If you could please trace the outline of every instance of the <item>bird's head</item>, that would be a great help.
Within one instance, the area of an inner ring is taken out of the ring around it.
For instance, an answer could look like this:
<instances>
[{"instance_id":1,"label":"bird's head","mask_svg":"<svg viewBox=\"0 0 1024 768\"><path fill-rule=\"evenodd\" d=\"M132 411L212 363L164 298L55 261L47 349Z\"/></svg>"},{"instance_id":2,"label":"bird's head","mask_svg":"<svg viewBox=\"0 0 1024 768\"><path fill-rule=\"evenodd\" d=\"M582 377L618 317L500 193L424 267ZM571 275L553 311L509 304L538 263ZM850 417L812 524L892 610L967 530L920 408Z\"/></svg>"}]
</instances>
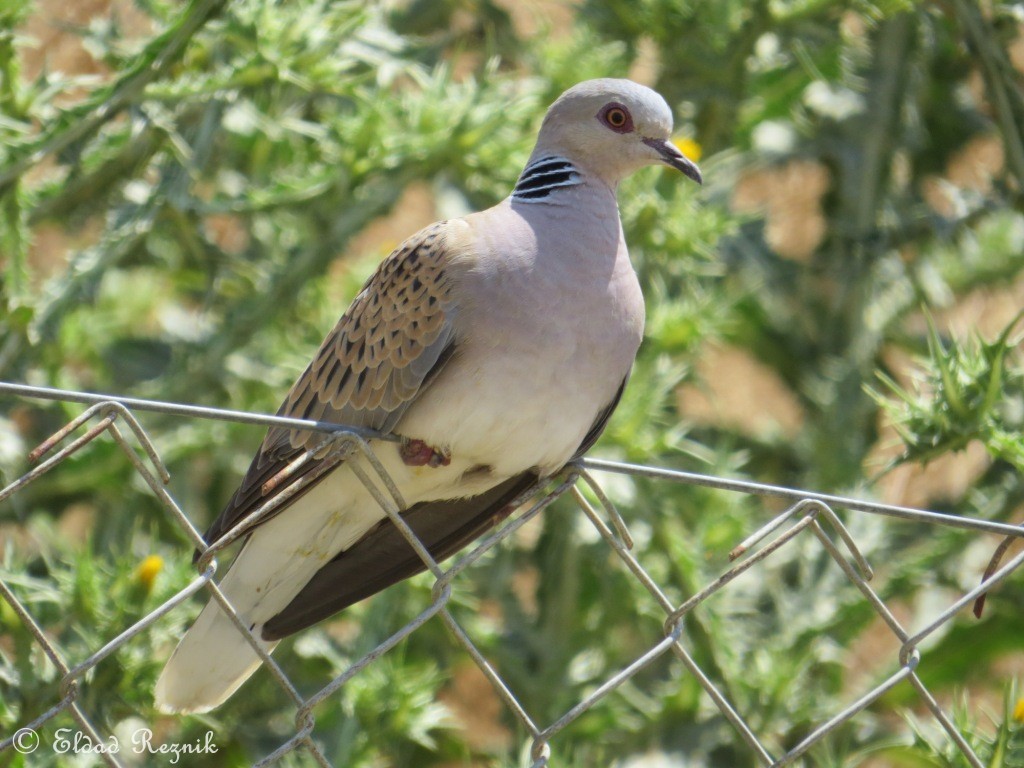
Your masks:
<instances>
[{"instance_id":1,"label":"bird's head","mask_svg":"<svg viewBox=\"0 0 1024 768\"><path fill-rule=\"evenodd\" d=\"M663 98L651 89L626 79L596 79L582 82L565 91L550 107L544 119L532 157L536 158L546 154L559 154L584 167L613 186L633 172L647 165L666 164L680 171L693 180L702 183L702 176L696 164L687 158L671 141L673 121L671 111Z\"/></svg>"}]
</instances>

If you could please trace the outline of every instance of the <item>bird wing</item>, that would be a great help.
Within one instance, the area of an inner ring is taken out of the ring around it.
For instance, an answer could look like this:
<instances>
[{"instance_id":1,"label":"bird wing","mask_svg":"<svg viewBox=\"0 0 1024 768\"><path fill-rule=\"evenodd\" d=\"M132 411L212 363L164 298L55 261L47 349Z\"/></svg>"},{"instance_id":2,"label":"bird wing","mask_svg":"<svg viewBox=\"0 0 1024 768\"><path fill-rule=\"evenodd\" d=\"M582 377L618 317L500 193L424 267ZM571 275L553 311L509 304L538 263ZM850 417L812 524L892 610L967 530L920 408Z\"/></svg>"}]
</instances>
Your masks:
<instances>
[{"instance_id":1,"label":"bird wing","mask_svg":"<svg viewBox=\"0 0 1024 768\"><path fill-rule=\"evenodd\" d=\"M262 634L263 640L278 640L301 630L349 606L425 569L425 564L390 519L385 518L364 535L360 540L324 565L283 610L264 624ZM419 503L403 513L403 518L437 562L449 557L508 517L514 510L513 501L540 485L541 479L535 471L528 471L511 478L474 497ZM612 401L601 410L573 458L581 457L598 439L620 399L628 379L627 374Z\"/></svg>"},{"instance_id":2,"label":"bird wing","mask_svg":"<svg viewBox=\"0 0 1024 768\"><path fill-rule=\"evenodd\" d=\"M365 534L356 544L340 553L322 567L284 609L262 626L262 637L266 640L277 640L304 629L345 608L425 569L424 564L390 519L385 518ZM536 473L528 472L507 480L473 498L418 503L402 514L405 520L437 562L453 554L514 511L508 504L538 482Z\"/></svg>"},{"instance_id":3,"label":"bird wing","mask_svg":"<svg viewBox=\"0 0 1024 768\"><path fill-rule=\"evenodd\" d=\"M450 274L452 222L441 222L425 229L405 241L381 263L335 326L278 411L280 416L355 426L389 432L455 353L453 281ZM248 515L308 475L315 475L327 457L315 457L270 490L263 486L297 458L324 439L323 433L275 426L269 430L240 485L204 537L208 544L214 543ZM274 516L286 509L325 476L325 472L273 511Z\"/></svg>"}]
</instances>

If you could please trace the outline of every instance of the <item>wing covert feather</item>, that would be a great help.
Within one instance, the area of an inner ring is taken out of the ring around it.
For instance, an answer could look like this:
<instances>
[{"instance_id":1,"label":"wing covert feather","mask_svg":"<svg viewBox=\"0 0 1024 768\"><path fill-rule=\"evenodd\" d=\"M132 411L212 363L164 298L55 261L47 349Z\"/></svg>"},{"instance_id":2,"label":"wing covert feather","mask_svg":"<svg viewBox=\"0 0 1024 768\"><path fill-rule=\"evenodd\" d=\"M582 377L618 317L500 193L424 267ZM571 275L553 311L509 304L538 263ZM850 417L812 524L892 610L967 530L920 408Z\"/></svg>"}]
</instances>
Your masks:
<instances>
[{"instance_id":1,"label":"wing covert feather","mask_svg":"<svg viewBox=\"0 0 1024 768\"><path fill-rule=\"evenodd\" d=\"M377 269L323 343L313 361L291 391L283 407L283 414L388 431L394 426L422 388L434 366L454 340L452 317L455 310L445 221L424 230L401 245ZM286 436L292 447L306 447L318 437L308 432L282 430L268 434L265 450Z\"/></svg>"},{"instance_id":2,"label":"wing covert feather","mask_svg":"<svg viewBox=\"0 0 1024 768\"><path fill-rule=\"evenodd\" d=\"M379 265L325 340L282 404L277 415L369 428L387 432L392 430L403 414L455 353L454 317L456 310L451 269L451 222L438 222L405 241ZM272 427L235 494L206 533L206 542L213 543L239 521L317 467L318 461L308 462L303 471L265 495L261 486L304 451L322 441L322 433ZM275 511L276 515L300 497L296 496Z\"/></svg>"}]
</instances>

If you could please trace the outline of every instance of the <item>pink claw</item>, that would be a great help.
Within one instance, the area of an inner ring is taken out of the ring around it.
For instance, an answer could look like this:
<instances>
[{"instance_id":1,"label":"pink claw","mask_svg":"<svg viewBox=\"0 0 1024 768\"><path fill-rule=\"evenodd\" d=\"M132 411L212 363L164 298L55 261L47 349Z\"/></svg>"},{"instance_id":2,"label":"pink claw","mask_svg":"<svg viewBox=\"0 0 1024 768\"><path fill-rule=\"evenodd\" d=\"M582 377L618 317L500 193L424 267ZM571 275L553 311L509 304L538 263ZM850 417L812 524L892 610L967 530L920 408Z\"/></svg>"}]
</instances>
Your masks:
<instances>
[{"instance_id":1,"label":"pink claw","mask_svg":"<svg viewBox=\"0 0 1024 768\"><path fill-rule=\"evenodd\" d=\"M406 465L413 466L428 466L433 467L448 466L451 460L450 455L445 451L436 450L422 440L414 439L403 441L399 450L401 458Z\"/></svg>"}]
</instances>

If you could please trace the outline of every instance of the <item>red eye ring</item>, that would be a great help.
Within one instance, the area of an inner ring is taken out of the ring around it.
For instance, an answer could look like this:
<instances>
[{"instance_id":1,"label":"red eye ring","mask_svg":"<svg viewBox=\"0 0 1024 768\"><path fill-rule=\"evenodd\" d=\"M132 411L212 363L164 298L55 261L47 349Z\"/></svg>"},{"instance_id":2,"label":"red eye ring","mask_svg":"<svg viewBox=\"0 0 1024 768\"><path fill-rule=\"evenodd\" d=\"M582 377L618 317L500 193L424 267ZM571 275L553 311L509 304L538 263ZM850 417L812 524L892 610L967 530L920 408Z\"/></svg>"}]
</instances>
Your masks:
<instances>
[{"instance_id":1,"label":"red eye ring","mask_svg":"<svg viewBox=\"0 0 1024 768\"><path fill-rule=\"evenodd\" d=\"M598 115L598 117L605 126L615 132L624 134L632 132L634 129L632 118L627 108L621 104L613 102L604 106Z\"/></svg>"}]
</instances>

